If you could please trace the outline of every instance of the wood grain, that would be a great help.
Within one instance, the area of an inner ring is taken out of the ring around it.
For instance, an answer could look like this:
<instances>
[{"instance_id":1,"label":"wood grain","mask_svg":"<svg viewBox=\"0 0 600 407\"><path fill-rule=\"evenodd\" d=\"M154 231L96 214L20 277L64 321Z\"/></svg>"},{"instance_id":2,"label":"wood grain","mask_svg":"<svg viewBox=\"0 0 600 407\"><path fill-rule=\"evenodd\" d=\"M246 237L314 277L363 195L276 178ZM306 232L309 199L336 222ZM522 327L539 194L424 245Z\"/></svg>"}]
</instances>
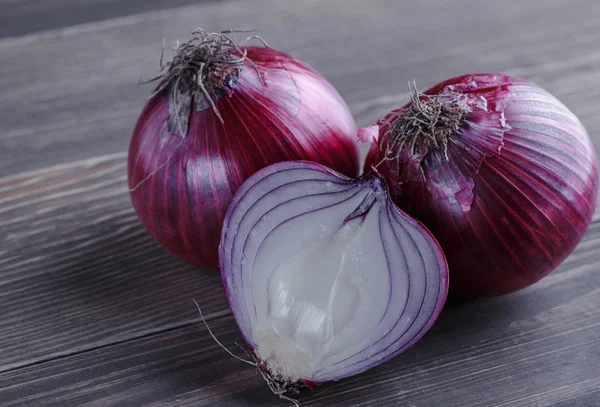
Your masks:
<instances>
[{"instance_id":1,"label":"wood grain","mask_svg":"<svg viewBox=\"0 0 600 407\"><path fill-rule=\"evenodd\" d=\"M414 79L424 88L448 77L473 71L502 71L530 79L551 91L580 116L600 147L600 121L594 103L600 91L594 84L600 80L598 38L600 34L600 5L585 0L545 2L543 6L515 0L482 6L477 0L446 1L428 0L410 4L381 0L370 2L367 13L361 0L284 2L276 0L256 0L209 3L125 17L0 41L0 57L3 62L0 98L0 177L62 163L64 159L77 160L123 151L127 148L131 132L144 100L150 91L150 86L138 86L139 78L152 78L156 73L163 38L169 41L186 38L190 30L198 26L213 30L228 28L260 28L262 36L275 46L309 63L331 80L350 105L360 126L370 124L392 108L407 100L407 81Z\"/></svg>"},{"instance_id":2,"label":"wood grain","mask_svg":"<svg viewBox=\"0 0 600 407\"><path fill-rule=\"evenodd\" d=\"M43 359L144 335L160 329L186 325L198 318L191 299L196 298L206 313L219 315L228 311L218 272L210 270L199 270L176 259L155 243L141 226L132 208L125 180L125 153L118 153L0 180L0 271L0 310L0 348L2 352L0 371L36 362ZM564 265L569 271L568 276L592 262L597 252L596 240L586 241L580 245L585 250L568 258ZM538 283L544 286L561 274L556 273Z\"/></svg>"},{"instance_id":3,"label":"wood grain","mask_svg":"<svg viewBox=\"0 0 600 407\"><path fill-rule=\"evenodd\" d=\"M412 349L383 365L356 377L324 385L313 394L306 392L301 395L302 406L373 406L388 405L461 407L518 406L551 406L560 402L570 406L580 397L590 397L600 392L600 374L594 361L600 356L600 274L594 273L600 266L595 250L600 242L600 224L594 224L584 241L566 263L541 283L518 293L502 297L465 303L453 302L448 304L434 328ZM227 355L208 335L201 322L172 331L160 333L0 374L0 397L3 406L206 406L278 406L290 405L276 399L253 368ZM245 357L234 343L242 339L230 316L210 322L210 326L226 347Z\"/></svg>"},{"instance_id":4,"label":"wood grain","mask_svg":"<svg viewBox=\"0 0 600 407\"><path fill-rule=\"evenodd\" d=\"M166 403L171 405L181 392L193 391L193 398L180 405L194 405L207 395L202 385L192 381L192 377L206 377L217 368L211 364L226 363L228 374L216 381L221 383L207 405L221 405L236 380L240 366L229 362L216 348L209 355L199 354L190 358L195 341L207 340L206 334L197 332L199 320L190 298L197 298L208 316L217 317L228 313L216 272L201 272L174 259L150 240L135 218L124 185L124 153L63 166L1 182L0 240L10 243L1 254L2 288L0 295L0 345L4 375L0 376L0 399L6 404L43 405L42 400L53 400L54 405L76 405L89 398L90 405L142 405L157 395L151 389L162 388L161 394L170 395ZM512 347L521 347L537 338L557 337L543 348L551 354L536 355L535 344L527 348L534 360L523 367L525 376L538 367L560 369L562 365L551 365L557 354L573 355L576 349L585 354L599 348L597 342L573 344L568 332L584 330L586 342L599 330L600 315L591 300L598 296L600 284L598 248L600 244L600 223L594 223L578 248L555 272L527 290L510 296L462 305L450 303L431 336L440 337L427 349L427 364L415 352L413 365L400 389L415 381L425 388L404 394L407 400L431 400L430 382L424 383L418 373L431 364L430 381L438 380L436 361L454 361L446 368L449 375L475 352L493 352L492 356L483 360L481 369L490 368L512 356ZM371 385L384 379L379 376L364 375L339 387L333 386L332 394L344 394L340 400L325 397L320 405L348 400L368 402L369 398L353 389L365 381ZM171 347L177 347L177 361L168 370L175 378L164 372L151 380L146 376L148 364L165 362L161 352L170 352ZM267 403L262 382L242 367L240 381L252 380L252 388L243 392L251 403ZM396 386L395 370L411 360L404 356L384 373L389 386ZM579 390L569 387L563 398L590 391L585 382ZM119 341L129 343L114 357L122 362L107 357ZM228 338L240 339L234 325L228 320ZM37 391L16 385L27 380L34 381ZM182 388L176 379L181 375L187 377ZM110 369L105 380L97 369ZM113 381L123 390L114 395ZM507 375L515 369L510 364L502 374ZM445 342L459 346L449 352ZM577 358L572 369L582 369ZM131 386L137 388L130 394L124 390ZM525 387L518 394L530 396ZM450 380L447 387L452 388L458 384ZM513 363L524 363L517 355ZM88 392L97 387L105 392ZM74 371L65 377L62 371ZM79 385L79 377L88 378Z\"/></svg>"},{"instance_id":5,"label":"wood grain","mask_svg":"<svg viewBox=\"0 0 600 407\"><path fill-rule=\"evenodd\" d=\"M78 162L0 181L0 310L0 371L54 357L64 353L76 352L159 330L187 324L199 318L192 299L197 299L209 319L213 316L229 312L218 272L213 270L201 270L177 260L153 241L140 224L132 208L125 180L125 154L119 154Z\"/></svg>"},{"instance_id":6,"label":"wood grain","mask_svg":"<svg viewBox=\"0 0 600 407\"><path fill-rule=\"evenodd\" d=\"M0 0L2 11L0 15L0 38L21 35L79 24L88 23L101 20L191 4L209 1L212 0L171 0L167 1L161 0L130 0L126 1L114 0L88 0L84 1L70 0Z\"/></svg>"}]
</instances>

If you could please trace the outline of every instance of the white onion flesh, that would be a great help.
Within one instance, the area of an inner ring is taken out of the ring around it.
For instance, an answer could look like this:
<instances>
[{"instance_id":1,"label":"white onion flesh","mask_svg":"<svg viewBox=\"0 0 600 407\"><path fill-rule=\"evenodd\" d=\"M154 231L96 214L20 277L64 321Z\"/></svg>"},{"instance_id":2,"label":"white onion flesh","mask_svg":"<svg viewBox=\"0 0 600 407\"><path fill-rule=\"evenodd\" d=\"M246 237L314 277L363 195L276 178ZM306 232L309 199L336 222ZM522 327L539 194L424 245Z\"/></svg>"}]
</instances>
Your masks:
<instances>
[{"instance_id":1,"label":"white onion flesh","mask_svg":"<svg viewBox=\"0 0 600 407\"><path fill-rule=\"evenodd\" d=\"M227 213L220 248L221 269L233 314L244 337L260 361L273 373L291 382L306 380L321 382L352 376L387 360L413 345L431 326L441 311L448 290L447 266L441 249L426 229L391 203L385 188L376 176L351 180L320 165L304 162L287 162L270 166L251 177L238 191Z\"/></svg>"}]
</instances>

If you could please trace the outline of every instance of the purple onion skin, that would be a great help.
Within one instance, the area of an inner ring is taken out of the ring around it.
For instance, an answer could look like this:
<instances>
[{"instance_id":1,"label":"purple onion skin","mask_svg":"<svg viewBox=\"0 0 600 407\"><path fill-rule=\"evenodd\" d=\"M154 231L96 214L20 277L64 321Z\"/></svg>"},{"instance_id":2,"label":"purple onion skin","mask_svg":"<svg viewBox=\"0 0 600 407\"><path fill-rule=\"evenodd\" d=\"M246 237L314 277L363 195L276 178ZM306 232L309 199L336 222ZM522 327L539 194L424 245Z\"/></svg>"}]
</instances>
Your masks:
<instances>
[{"instance_id":1,"label":"purple onion skin","mask_svg":"<svg viewBox=\"0 0 600 407\"><path fill-rule=\"evenodd\" d=\"M153 95L144 108L135 128L129 150L128 165L128 183L130 188L133 205L143 225L157 241L175 255L193 264L216 269L218 265L218 247L221 229L226 210L236 190L251 175L262 168L274 163L291 160L310 160L330 167L350 177L356 176L360 168L355 124L348 107L333 87L320 75L308 66L277 50L259 47L241 47L246 50L248 59L254 62L263 82L259 78L255 69L246 61L233 92L217 101L216 106L224 121L223 125L211 108L196 112L193 106L189 121L189 129L185 140L167 131L167 119L169 112L168 95L164 91ZM168 160L166 165L143 182L139 183Z\"/></svg>"},{"instance_id":2,"label":"purple onion skin","mask_svg":"<svg viewBox=\"0 0 600 407\"><path fill-rule=\"evenodd\" d=\"M598 190L597 158L590 139L579 119L551 94L530 82L506 75L482 73L466 75L447 80L423 92L427 95L461 94L470 99L471 110L460 129L450 136L447 148L448 159L442 158L443 152L431 150L420 156L407 150L393 152L394 159L381 162L388 135L389 122L407 109L409 104L389 114L379 122L379 138L368 153L365 169L374 166L386 178L396 204L423 223L439 241L447 257L450 273L450 293L458 296L475 297L503 295L531 285L555 269L572 251L582 238L594 214ZM487 103L487 112L476 105L482 96Z\"/></svg>"}]
</instances>

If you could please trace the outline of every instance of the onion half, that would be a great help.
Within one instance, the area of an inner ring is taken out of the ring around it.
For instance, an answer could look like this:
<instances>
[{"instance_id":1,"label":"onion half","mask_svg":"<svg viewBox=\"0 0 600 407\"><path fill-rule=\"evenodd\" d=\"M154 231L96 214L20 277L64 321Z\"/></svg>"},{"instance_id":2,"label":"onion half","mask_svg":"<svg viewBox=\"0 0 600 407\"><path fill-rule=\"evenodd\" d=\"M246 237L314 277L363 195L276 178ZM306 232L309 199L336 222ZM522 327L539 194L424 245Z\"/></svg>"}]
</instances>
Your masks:
<instances>
[{"instance_id":1,"label":"onion half","mask_svg":"<svg viewBox=\"0 0 600 407\"><path fill-rule=\"evenodd\" d=\"M307 162L286 162L269 166L249 178L236 193L226 215L219 252L222 277L234 317L246 341L253 351L265 376L278 394L294 393L298 385L338 380L364 371L390 359L418 341L433 324L443 307L448 289L447 264L438 243L422 225L397 208L389 198L386 187L377 175L372 174L353 180L321 165Z\"/></svg>"},{"instance_id":2,"label":"onion half","mask_svg":"<svg viewBox=\"0 0 600 407\"><path fill-rule=\"evenodd\" d=\"M423 222L441 244L449 263L452 294L473 297L506 294L534 283L557 267L578 244L591 221L595 208L598 190L597 158L591 141L579 119L550 93L525 80L501 74L470 74L447 80L420 94L412 88L412 102L390 113L373 128L362 130L362 138L374 134L375 142L368 155L365 168L375 167L388 183L393 200L405 211Z\"/></svg>"}]
</instances>

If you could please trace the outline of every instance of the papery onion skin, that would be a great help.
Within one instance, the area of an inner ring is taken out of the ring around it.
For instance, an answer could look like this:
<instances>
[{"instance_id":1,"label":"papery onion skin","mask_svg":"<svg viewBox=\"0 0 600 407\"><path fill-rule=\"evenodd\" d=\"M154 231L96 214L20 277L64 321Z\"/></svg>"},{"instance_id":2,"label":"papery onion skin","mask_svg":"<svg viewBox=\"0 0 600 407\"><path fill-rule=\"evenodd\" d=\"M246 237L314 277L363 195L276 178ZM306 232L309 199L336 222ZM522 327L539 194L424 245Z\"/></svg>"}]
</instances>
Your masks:
<instances>
[{"instance_id":1,"label":"papery onion skin","mask_svg":"<svg viewBox=\"0 0 600 407\"><path fill-rule=\"evenodd\" d=\"M390 152L390 159L384 160L385 145L390 139L390 123L407 110L411 103L392 112L378 122L378 139L369 151L364 168L375 167L387 179L394 201L403 209L426 225L444 249L450 268L450 293L459 296L474 297L503 295L531 285L555 269L571 252L582 238L594 215L598 190L597 158L591 141L580 120L550 93L525 80L501 74L484 73L466 75L446 80L423 93L427 95L452 95L467 100L472 111L467 113L458 130L448 137L447 152L442 148L423 151L404 148Z\"/></svg>"},{"instance_id":2,"label":"papery onion skin","mask_svg":"<svg viewBox=\"0 0 600 407\"><path fill-rule=\"evenodd\" d=\"M373 339L370 344L353 355L336 364L349 363L326 374L308 378L298 381L307 386L332 380L338 380L363 372L392 358L415 344L432 326L441 312L448 292L448 268L443 252L435 239L423 225L399 209L388 196L384 182L377 175L369 174L354 181L321 165L308 162L283 162L262 169L247 180L237 192L228 210L223 228L220 249L221 272L226 294L235 319L249 347L256 352L258 345L253 333L252 319L262 304L248 302L248 295L256 281L254 266L264 242L258 243L258 252L254 253L249 242L260 234L266 234L265 241L277 229L291 220L333 208L329 196L351 191L370 190L376 195L374 201L369 200L347 216L339 227L371 211L373 206L381 206L384 214L379 217L379 225L389 216L396 219L392 222L410 227L410 236L419 236L420 246L412 239L403 261L411 257L420 259L427 267L419 270L427 275L422 282L408 271L408 295L405 306L412 303L414 315L405 309L390 306L397 292L407 288L391 284L387 313L399 312L401 319L408 318L408 325L395 318L392 328L368 333ZM270 381L273 376L293 388L295 383L285 383L285 379L270 370L263 360L256 355L265 378ZM309 205L298 206L302 212L285 214L284 207L300 200L311 201ZM389 259L401 253L395 253L387 259L388 269L384 272L392 274L403 270L402 262L394 262ZM303 228L319 230L319 223L312 224L307 216L301 223ZM379 235L372 238L381 238L384 245L390 244L381 228ZM328 203L322 206L315 202L322 196ZM400 244L396 230L391 236ZM311 187L303 186L303 182L311 183ZM276 224L267 227L264 222ZM267 301L259 295L261 301Z\"/></svg>"},{"instance_id":3,"label":"papery onion skin","mask_svg":"<svg viewBox=\"0 0 600 407\"><path fill-rule=\"evenodd\" d=\"M275 49L263 47L240 47L248 55L234 87L216 102L216 108L223 118L223 124L210 107L197 111L193 105L189 118L189 126L184 141L180 135L167 130L171 94L169 87L153 95L144 108L135 128L129 150L128 165L128 182L134 207L143 225L156 240L175 255L189 262L208 268L218 268L217 248L223 219L228 205L238 187L251 175L267 165L282 161L303 159L321 163L349 176L357 176L359 169L359 156L356 138L356 127L348 108L337 92L322 76L306 65Z\"/></svg>"}]
</instances>

